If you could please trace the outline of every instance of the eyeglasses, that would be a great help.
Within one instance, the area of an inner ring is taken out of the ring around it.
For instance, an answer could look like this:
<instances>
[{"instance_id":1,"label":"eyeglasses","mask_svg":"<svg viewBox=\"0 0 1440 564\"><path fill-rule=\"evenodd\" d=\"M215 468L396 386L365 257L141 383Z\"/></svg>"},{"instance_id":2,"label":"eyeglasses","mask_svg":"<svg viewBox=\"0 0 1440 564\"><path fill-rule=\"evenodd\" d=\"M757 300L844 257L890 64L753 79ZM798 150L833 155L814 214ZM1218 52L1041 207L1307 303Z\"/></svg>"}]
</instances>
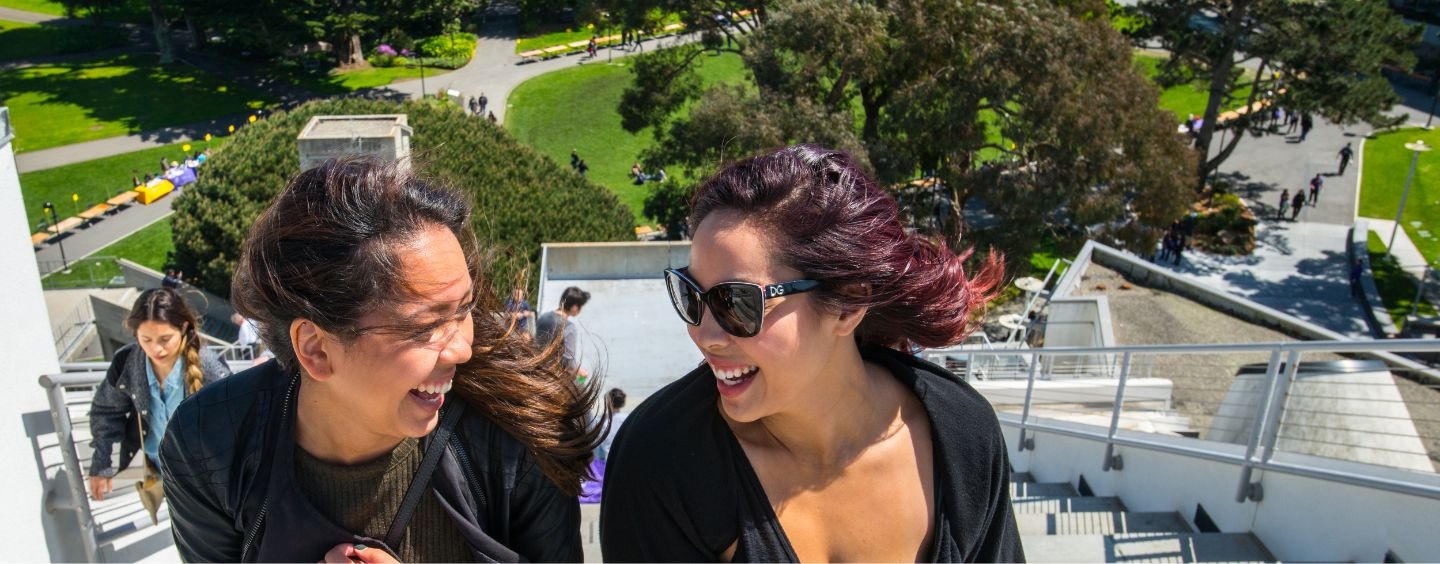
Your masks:
<instances>
[{"instance_id":1,"label":"eyeglasses","mask_svg":"<svg viewBox=\"0 0 1440 564\"><path fill-rule=\"evenodd\" d=\"M762 286L758 284L738 281L717 283L708 290L702 291L696 282L685 273L686 269L666 269L664 273L672 303L678 315L687 323L694 326L700 325L706 306L710 308L712 315L723 330L733 336L745 338L756 336L762 327L765 301L777 297L811 291L819 286L820 282L813 280L799 280Z\"/></svg>"}]
</instances>

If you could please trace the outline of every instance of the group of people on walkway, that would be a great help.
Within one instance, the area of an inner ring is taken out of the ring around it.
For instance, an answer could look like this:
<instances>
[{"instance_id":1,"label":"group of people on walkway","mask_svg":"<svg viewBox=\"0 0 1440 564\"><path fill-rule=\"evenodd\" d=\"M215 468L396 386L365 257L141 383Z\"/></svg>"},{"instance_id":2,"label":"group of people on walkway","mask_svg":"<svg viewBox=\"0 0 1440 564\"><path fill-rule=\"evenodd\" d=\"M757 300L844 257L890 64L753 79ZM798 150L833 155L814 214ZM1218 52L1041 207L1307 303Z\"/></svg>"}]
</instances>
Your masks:
<instances>
[{"instance_id":1,"label":"group of people on walkway","mask_svg":"<svg viewBox=\"0 0 1440 564\"><path fill-rule=\"evenodd\" d=\"M580 498L589 479L603 476L600 540L607 561L863 560L1018 561L1024 557L1009 497L1010 462L995 414L985 398L944 369L914 357L913 348L953 346L973 328L970 314L1003 285L999 256L972 259L904 229L895 200L844 153L802 144L731 163L697 188L689 221L694 235L689 266L664 271L669 300L705 361L623 417L624 392L609 391L599 417L600 378L577 381L568 334L589 296L576 287L563 292L558 309L533 320L558 343L540 347L517 332L523 293L506 315L485 276L469 198L410 168L366 158L337 159L299 174L255 221L242 249L231 292L236 310L254 323L275 359L231 376L199 347L194 316L154 313L177 308L138 306L131 327L140 343L117 362L96 396L97 435L91 493L105 496L116 469L108 450L117 441L144 451L161 477L179 553L186 561L581 561ZM143 300L179 298L163 288Z\"/></svg>"},{"instance_id":2,"label":"group of people on walkway","mask_svg":"<svg viewBox=\"0 0 1440 564\"><path fill-rule=\"evenodd\" d=\"M1308 197L1306 189L1297 189L1292 197L1289 188L1282 190L1276 210L1276 219L1284 219L1288 211L1290 221L1296 221L1300 213L1307 204L1311 206L1318 206L1321 191L1325 182L1325 173L1316 173L1308 182ZM1348 143L1337 152L1338 169L1334 176L1343 176L1354 153L1351 143Z\"/></svg>"}]
</instances>

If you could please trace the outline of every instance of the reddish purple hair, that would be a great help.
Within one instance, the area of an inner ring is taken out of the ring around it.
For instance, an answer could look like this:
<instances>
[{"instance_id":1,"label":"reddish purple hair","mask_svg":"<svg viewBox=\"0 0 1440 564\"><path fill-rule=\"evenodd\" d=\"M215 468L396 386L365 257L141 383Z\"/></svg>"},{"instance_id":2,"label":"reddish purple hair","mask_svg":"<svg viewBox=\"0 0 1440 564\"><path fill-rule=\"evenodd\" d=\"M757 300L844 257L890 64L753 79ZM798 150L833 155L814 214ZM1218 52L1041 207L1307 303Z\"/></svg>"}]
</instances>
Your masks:
<instances>
[{"instance_id":1,"label":"reddish purple hair","mask_svg":"<svg viewBox=\"0 0 1440 564\"><path fill-rule=\"evenodd\" d=\"M811 145L795 145L732 163L697 188L688 220L692 234L709 214L721 210L736 210L774 237L773 258L823 284L813 296L828 311L852 311L862 306L870 309L856 331L858 342L903 349L912 344L924 347L943 347L958 343L975 328L970 312L993 297L1003 276L1001 259L993 250L977 263L978 270L968 278L964 264L972 252L952 253L943 242L917 236L904 228L895 199L855 166L848 154Z\"/></svg>"}]
</instances>

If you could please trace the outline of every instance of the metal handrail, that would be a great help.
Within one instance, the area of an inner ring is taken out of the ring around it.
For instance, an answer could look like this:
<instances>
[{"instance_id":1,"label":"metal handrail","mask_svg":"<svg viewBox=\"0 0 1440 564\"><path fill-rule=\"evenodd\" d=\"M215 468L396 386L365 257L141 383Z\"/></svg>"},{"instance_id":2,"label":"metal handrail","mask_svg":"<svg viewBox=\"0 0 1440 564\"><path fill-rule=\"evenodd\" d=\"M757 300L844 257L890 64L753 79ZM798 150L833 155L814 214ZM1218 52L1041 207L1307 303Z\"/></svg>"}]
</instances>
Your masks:
<instances>
[{"instance_id":1,"label":"metal handrail","mask_svg":"<svg viewBox=\"0 0 1440 564\"><path fill-rule=\"evenodd\" d=\"M66 389L93 388L99 386L106 376L110 362L82 362L61 364L62 373L40 376L39 383L46 392L64 469L69 498L73 503L66 505L52 504L53 508L74 510L81 533L81 541L88 562L100 562L104 559L100 551L100 531L94 517L84 480L85 475L76 447L73 423L65 396ZM228 361L233 371L248 368L253 363ZM47 500L60 499L62 494L50 490L47 494Z\"/></svg>"},{"instance_id":2,"label":"metal handrail","mask_svg":"<svg viewBox=\"0 0 1440 564\"><path fill-rule=\"evenodd\" d=\"M1106 348L1094 347L1073 347L1026 349L963 349L963 353L971 356L967 366L974 363L975 357L1000 356L1029 357L1030 372L1018 420L1013 412L1000 417L1002 425L1019 428L1018 450L1034 450L1034 432L1041 431L1101 442L1107 446L1102 468L1107 471L1120 468L1121 461L1113 450L1118 445L1235 464L1241 467L1236 497L1237 502L1260 499L1258 484L1250 482L1255 470L1271 471L1440 500L1440 481L1433 483L1400 481L1380 474L1304 466L1273 460L1290 390L1300 369L1300 360L1305 352L1355 353L1412 352L1440 352L1440 339L1404 339L1379 341L1326 341L1229 344L1144 345ZM1137 357L1151 357L1164 354L1235 353L1270 353L1263 396L1256 404L1255 425L1241 455L1211 446L1211 441L1184 438L1180 444L1118 434L1128 380ZM1102 354L1120 355L1119 378L1108 428L1082 424L1057 425L1032 412L1036 380L1049 377L1034 370L1041 358L1068 355L1097 355Z\"/></svg>"}]
</instances>

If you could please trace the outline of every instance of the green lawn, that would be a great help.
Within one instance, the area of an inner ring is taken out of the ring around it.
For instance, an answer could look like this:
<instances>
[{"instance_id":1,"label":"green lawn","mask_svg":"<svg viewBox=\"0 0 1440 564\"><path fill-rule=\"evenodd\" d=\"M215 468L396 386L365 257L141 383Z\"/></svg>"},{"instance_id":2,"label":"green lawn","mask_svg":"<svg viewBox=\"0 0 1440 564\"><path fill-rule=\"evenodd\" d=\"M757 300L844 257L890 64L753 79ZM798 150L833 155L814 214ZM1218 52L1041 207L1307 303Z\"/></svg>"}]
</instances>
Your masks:
<instances>
[{"instance_id":1,"label":"green lawn","mask_svg":"<svg viewBox=\"0 0 1440 564\"><path fill-rule=\"evenodd\" d=\"M123 258L156 270L163 270L166 261L174 248L170 218L165 218L99 250L89 258L71 263L70 272L55 272L43 278L42 283L47 289L77 287L108 286L110 281L122 274L115 259Z\"/></svg>"},{"instance_id":2,"label":"green lawn","mask_svg":"<svg viewBox=\"0 0 1440 564\"><path fill-rule=\"evenodd\" d=\"M1208 99L1205 83L1197 83L1190 85L1180 85L1163 90L1160 97L1159 105L1175 114L1180 121L1185 120L1190 114L1203 115ZM1159 64L1165 59L1161 56L1137 53L1135 59L1145 77L1153 81L1158 71ZM1222 105L1222 111L1236 108L1242 106L1249 96L1251 88L1247 86L1239 91L1237 100L1229 105Z\"/></svg>"},{"instance_id":3,"label":"green lawn","mask_svg":"<svg viewBox=\"0 0 1440 564\"><path fill-rule=\"evenodd\" d=\"M1385 254L1385 241L1373 231L1368 234L1368 248L1371 260L1371 269L1382 301L1393 320L1398 324L1411 312L1416 291L1416 279L1402 269L1393 258ZM1422 299L1418 308L1418 314L1426 316L1436 316L1436 311L1433 305Z\"/></svg>"},{"instance_id":4,"label":"green lawn","mask_svg":"<svg viewBox=\"0 0 1440 564\"><path fill-rule=\"evenodd\" d=\"M79 194L81 210L131 188L132 171L137 171L142 177L147 171L154 175L158 170L160 156L170 160L181 160L183 145L190 144L192 151L204 149L206 142L202 141L179 143L38 171L20 174L20 182L27 220L32 232L38 231L37 225L43 220L41 208L46 200L54 203L62 218L76 215L72 194ZM212 148L221 147L228 137L217 137L208 144Z\"/></svg>"},{"instance_id":5,"label":"green lawn","mask_svg":"<svg viewBox=\"0 0 1440 564\"><path fill-rule=\"evenodd\" d=\"M59 16L63 16L65 13L63 5L60 2L52 0L0 0L0 7Z\"/></svg>"},{"instance_id":6,"label":"green lawn","mask_svg":"<svg viewBox=\"0 0 1440 564\"><path fill-rule=\"evenodd\" d=\"M621 35L621 30L619 26L602 29L598 27L574 26L568 27L556 24L539 26L534 32L525 34L517 40L515 53L519 53L561 45L567 45L574 42L587 40L594 36L604 37L612 35ZM659 19L658 27L662 28L667 25L679 22L679 14L669 14ZM658 12L653 15L659 17Z\"/></svg>"},{"instance_id":7,"label":"green lawn","mask_svg":"<svg viewBox=\"0 0 1440 564\"><path fill-rule=\"evenodd\" d=\"M17 152L21 152L134 133L168 126L188 124L211 118L242 113L265 106L272 102L264 93L239 85L228 84L215 77L187 66L158 67L152 55L125 55L117 57L77 62L50 64L0 72L0 96L9 106L16 133L15 144Z\"/></svg>"},{"instance_id":8,"label":"green lawn","mask_svg":"<svg viewBox=\"0 0 1440 564\"><path fill-rule=\"evenodd\" d=\"M387 85L397 80L404 79L418 78L420 74L420 68L392 67L372 68L356 71L332 74L328 78L328 82L347 92ZM436 69L426 67L425 72L426 80L451 72L446 69Z\"/></svg>"},{"instance_id":9,"label":"green lawn","mask_svg":"<svg viewBox=\"0 0 1440 564\"><path fill-rule=\"evenodd\" d=\"M649 224L642 216L643 203L651 185L635 186L627 174L642 151L654 142L649 131L633 135L622 129L617 109L622 92L631 80L631 74L621 61L614 64L593 63L543 75L522 83L510 95L506 126L517 139L534 147L562 165L568 167L570 150L575 148L589 166L589 178L613 191L636 215L637 224ZM707 84L742 81L745 74L742 62L737 55L727 54L717 57L705 55L700 72ZM668 170L668 174L673 177L684 171Z\"/></svg>"},{"instance_id":10,"label":"green lawn","mask_svg":"<svg viewBox=\"0 0 1440 564\"><path fill-rule=\"evenodd\" d=\"M1418 139L1433 147L1440 144L1440 130L1425 131L1416 127L1377 134L1365 142L1364 147L1361 192L1358 216L1393 220L1403 192L1413 153L1403 145ZM1435 177L1440 171L1440 152L1420 153L1415 175L1402 220L1403 228L1424 257L1432 263L1440 258L1440 233L1431 233L1430 230L1440 230L1440 180Z\"/></svg>"},{"instance_id":11,"label":"green lawn","mask_svg":"<svg viewBox=\"0 0 1440 564\"><path fill-rule=\"evenodd\" d=\"M108 27L38 25L0 20L0 62L97 50L120 46L126 44L128 32L120 28Z\"/></svg>"}]
</instances>

